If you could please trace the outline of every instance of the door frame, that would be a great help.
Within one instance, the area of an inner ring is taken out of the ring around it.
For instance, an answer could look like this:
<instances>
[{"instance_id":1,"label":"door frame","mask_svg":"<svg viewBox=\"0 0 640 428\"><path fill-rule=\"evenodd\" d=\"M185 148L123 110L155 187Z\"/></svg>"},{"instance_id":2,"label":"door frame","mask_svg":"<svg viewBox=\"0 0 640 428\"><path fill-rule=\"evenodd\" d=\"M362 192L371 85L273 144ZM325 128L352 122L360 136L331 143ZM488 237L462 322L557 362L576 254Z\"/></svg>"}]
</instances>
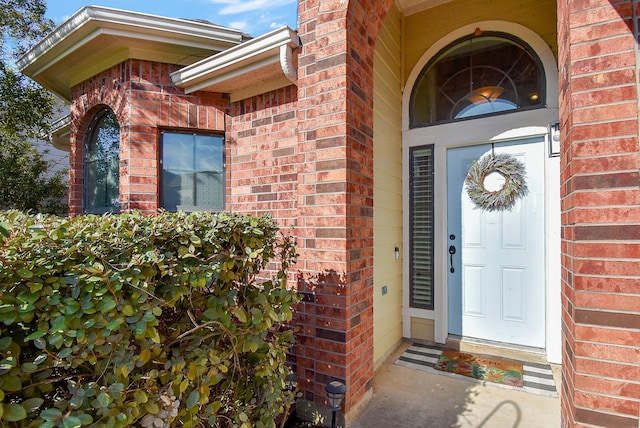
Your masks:
<instances>
[{"instance_id":1,"label":"door frame","mask_svg":"<svg viewBox=\"0 0 640 428\"><path fill-rule=\"evenodd\" d=\"M527 28L518 24L502 21L483 21L464 26L441 39L428 49L409 75L403 95L403 242L403 337L412 338L411 319L417 318L434 320L434 341L444 344L448 336L447 291L447 256L444 250L447 244L447 187L446 152L450 148L545 136L545 237L546 319L546 345L547 359L552 362L561 362L560 240L560 171L559 158L549 158L547 136L548 124L558 119L558 75L556 61L552 51L542 38ZM409 130L409 105L411 90L424 66L442 48L468 34L472 33L476 28L512 34L529 44L539 57L545 70L547 102L546 108L473 119ZM434 178L434 216L435 228L434 251L434 310L411 308L409 304L409 203L409 148L434 144L434 163L437 169ZM528 126L514 128L513 123L524 123Z\"/></svg>"}]
</instances>

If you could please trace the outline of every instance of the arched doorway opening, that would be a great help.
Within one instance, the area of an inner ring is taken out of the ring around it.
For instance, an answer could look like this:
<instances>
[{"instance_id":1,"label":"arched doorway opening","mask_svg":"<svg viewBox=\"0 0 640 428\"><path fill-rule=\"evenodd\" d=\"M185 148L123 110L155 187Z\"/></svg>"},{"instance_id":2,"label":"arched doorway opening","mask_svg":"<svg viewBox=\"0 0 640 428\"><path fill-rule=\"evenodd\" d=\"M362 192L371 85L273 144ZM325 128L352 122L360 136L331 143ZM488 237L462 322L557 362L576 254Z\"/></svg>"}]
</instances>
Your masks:
<instances>
[{"instance_id":1,"label":"arched doorway opening","mask_svg":"<svg viewBox=\"0 0 640 428\"><path fill-rule=\"evenodd\" d=\"M557 75L554 55L538 35L523 26L509 22L491 21L471 24L454 31L430 47L410 74L403 99L404 229L405 267L404 272L403 335L408 338L432 340L442 343L453 340L492 343L544 352L550 361L560 361L559 310L559 161L548 154L548 125L557 119ZM519 159L526 167L530 193L514 208L489 212L470 203L464 182L472 162L501 153Z\"/></svg>"}]
</instances>

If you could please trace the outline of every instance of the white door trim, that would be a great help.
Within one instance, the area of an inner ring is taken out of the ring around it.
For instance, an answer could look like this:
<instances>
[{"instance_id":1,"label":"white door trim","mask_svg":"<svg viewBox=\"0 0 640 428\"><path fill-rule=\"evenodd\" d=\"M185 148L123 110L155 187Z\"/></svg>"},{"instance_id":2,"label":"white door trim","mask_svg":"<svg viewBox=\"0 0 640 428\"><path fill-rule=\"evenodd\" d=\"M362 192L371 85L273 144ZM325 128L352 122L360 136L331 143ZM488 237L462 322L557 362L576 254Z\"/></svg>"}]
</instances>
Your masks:
<instances>
[{"instance_id":1,"label":"white door trim","mask_svg":"<svg viewBox=\"0 0 640 428\"><path fill-rule=\"evenodd\" d=\"M403 119L402 130L409 130L409 107L412 89L425 65L443 48L461 38L473 33L478 27L484 31L495 31L513 35L527 43L538 56L544 68L547 88L547 108L558 109L559 103L558 86L559 82L557 61L549 46L539 35L528 28L519 24L506 21L493 20L476 22L462 27L450 33L436 42L424 53L411 72L406 83L402 103Z\"/></svg>"},{"instance_id":2,"label":"white door trim","mask_svg":"<svg viewBox=\"0 0 640 428\"><path fill-rule=\"evenodd\" d=\"M411 317L433 319L435 326L435 341L445 343L448 333L447 314L446 275L448 260L441 250L434 253L434 311L414 309L409 306L409 210L409 148L434 143L434 160L438 170L434 178L435 196L434 200L436 232L434 243L435 250L445 248L447 236L446 211L446 152L448 148L523 138L546 136L548 124L558 119L558 72L555 58L551 50L541 37L527 28L518 24L502 21L483 21L464 26L441 39L426 51L409 76L403 98L403 207L403 239L405 243L403 251L403 337L411 337ZM445 46L464 36L473 32L476 27L488 31L497 31L515 35L530 45L542 62L546 76L547 108L518 112L487 118L479 118L423 128L409 129L409 104L411 90L424 65ZM559 158L545 157L546 238L545 243L547 298L546 326L547 330L547 359L556 363L561 360L560 313L560 249ZM513 128L516 123L527 123L527 127Z\"/></svg>"}]
</instances>

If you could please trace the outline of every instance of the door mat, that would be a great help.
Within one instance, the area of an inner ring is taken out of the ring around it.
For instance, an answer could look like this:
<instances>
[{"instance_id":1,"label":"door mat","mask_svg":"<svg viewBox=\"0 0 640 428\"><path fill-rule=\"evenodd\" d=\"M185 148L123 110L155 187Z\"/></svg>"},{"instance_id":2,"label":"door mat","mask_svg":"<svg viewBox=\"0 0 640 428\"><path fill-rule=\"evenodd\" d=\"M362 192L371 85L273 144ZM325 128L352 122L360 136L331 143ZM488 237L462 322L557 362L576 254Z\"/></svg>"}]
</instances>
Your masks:
<instances>
[{"instance_id":1,"label":"door mat","mask_svg":"<svg viewBox=\"0 0 640 428\"><path fill-rule=\"evenodd\" d=\"M477 379L521 388L523 385L523 364L519 362L506 360L498 358L471 354L448 349L442 351L438 360L435 364L434 369L446 372L453 373Z\"/></svg>"},{"instance_id":2,"label":"door mat","mask_svg":"<svg viewBox=\"0 0 640 428\"><path fill-rule=\"evenodd\" d=\"M436 345L428 345L414 344L405 351L395 363L395 364L428 372L460 377L484 384L524 391L531 393L553 397L558 397L558 395L551 368L549 364L545 364L525 362L515 362L515 367L522 366L521 383L517 381L516 372L511 373L512 365L500 363L514 363L513 361L504 360L494 357L488 357L459 352L445 349ZM500 377L502 377L502 382L496 382ZM482 373L485 377L480 376Z\"/></svg>"}]
</instances>

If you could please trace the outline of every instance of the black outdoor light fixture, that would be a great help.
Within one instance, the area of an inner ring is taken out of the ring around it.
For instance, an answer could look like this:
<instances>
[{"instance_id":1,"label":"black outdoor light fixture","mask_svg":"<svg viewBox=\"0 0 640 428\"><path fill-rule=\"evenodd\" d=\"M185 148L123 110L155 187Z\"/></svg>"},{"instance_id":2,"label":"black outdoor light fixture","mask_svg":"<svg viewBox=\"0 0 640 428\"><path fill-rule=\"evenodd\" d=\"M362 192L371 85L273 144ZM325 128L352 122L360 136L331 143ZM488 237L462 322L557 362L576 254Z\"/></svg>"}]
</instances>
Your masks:
<instances>
[{"instance_id":1,"label":"black outdoor light fixture","mask_svg":"<svg viewBox=\"0 0 640 428\"><path fill-rule=\"evenodd\" d=\"M555 121L550 123L549 122L548 131L549 153L549 157L556 157L560 156L560 125L559 121Z\"/></svg>"},{"instance_id":2,"label":"black outdoor light fixture","mask_svg":"<svg viewBox=\"0 0 640 428\"><path fill-rule=\"evenodd\" d=\"M334 380L325 386L325 391L326 391L330 409L332 413L332 417L331 428L336 428L336 412L340 410L342 401L346 393L347 389L345 385L342 382Z\"/></svg>"}]
</instances>

